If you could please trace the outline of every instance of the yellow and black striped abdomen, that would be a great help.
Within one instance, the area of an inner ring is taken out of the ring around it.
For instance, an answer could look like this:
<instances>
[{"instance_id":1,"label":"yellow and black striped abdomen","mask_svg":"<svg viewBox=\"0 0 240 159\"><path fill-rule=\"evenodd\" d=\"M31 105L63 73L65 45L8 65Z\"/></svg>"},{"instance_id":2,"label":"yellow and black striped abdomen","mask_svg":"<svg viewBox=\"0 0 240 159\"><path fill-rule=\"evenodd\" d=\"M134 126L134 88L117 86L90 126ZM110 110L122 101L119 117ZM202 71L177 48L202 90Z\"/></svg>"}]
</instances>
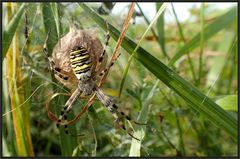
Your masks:
<instances>
[{"instance_id":1,"label":"yellow and black striped abdomen","mask_svg":"<svg viewBox=\"0 0 240 159\"><path fill-rule=\"evenodd\" d=\"M79 80L86 80L90 78L91 77L91 73L92 63L91 58L86 48L82 47L75 47L75 48L71 50L70 55L70 60L71 66L73 70L74 73Z\"/></svg>"}]
</instances>

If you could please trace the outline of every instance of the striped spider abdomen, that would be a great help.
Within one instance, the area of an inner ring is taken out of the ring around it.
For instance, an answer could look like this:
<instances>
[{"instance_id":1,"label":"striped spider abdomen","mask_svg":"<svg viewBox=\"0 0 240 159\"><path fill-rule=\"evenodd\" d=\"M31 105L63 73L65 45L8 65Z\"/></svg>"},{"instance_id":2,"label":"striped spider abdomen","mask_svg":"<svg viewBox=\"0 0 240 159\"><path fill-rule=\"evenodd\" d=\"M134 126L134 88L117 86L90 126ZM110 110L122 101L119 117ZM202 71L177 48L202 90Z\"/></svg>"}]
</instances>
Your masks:
<instances>
[{"instance_id":1,"label":"striped spider abdomen","mask_svg":"<svg viewBox=\"0 0 240 159\"><path fill-rule=\"evenodd\" d=\"M90 79L91 78L92 68L92 61L87 49L81 46L77 46L73 48L70 53L70 60L71 66L73 70L73 71L77 78L81 81L86 81Z\"/></svg>"},{"instance_id":2,"label":"striped spider abdomen","mask_svg":"<svg viewBox=\"0 0 240 159\"><path fill-rule=\"evenodd\" d=\"M99 61L100 57L103 51L102 45L99 39L94 35L92 30L82 30L75 28L77 27L72 26L67 34L60 39L53 49L52 55L52 59L55 64L56 68L58 68L68 76L67 81L55 74L56 79L66 86L68 88L72 90L76 88L78 84L81 77L85 80L89 78L97 80L99 78L96 74L102 71L106 66L107 58L107 54L104 54L103 59L100 63ZM83 59L86 60L88 61L83 61ZM84 62L84 65L81 64Z\"/></svg>"}]
</instances>

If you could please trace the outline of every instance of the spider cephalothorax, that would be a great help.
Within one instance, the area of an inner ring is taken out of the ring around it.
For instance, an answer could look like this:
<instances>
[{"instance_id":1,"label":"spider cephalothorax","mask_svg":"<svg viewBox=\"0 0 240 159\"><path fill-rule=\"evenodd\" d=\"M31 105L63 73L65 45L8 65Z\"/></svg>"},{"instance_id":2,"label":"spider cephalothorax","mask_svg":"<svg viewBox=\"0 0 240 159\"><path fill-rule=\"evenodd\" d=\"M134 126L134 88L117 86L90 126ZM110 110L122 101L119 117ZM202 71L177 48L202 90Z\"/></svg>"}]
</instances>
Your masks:
<instances>
[{"instance_id":1,"label":"spider cephalothorax","mask_svg":"<svg viewBox=\"0 0 240 159\"><path fill-rule=\"evenodd\" d=\"M106 67L107 59L107 55L105 52L105 48L108 44L108 42L110 37L107 33L107 38L104 49L99 39L95 35L91 34L91 30L80 30L74 27L71 27L69 32L58 41L54 48L52 53L52 57L49 56L48 51L46 45L47 37L44 46L44 53L47 55L51 68L53 71L57 80L58 80L68 88L72 90L72 94L71 96L61 110L61 114L56 124L65 125L65 132L68 133L67 124L62 121L67 121L67 115L71 110L73 104L76 99L82 94L88 96L95 92L98 98L104 105L113 115L116 120L115 121L119 124L122 129L126 130L124 125L119 116L123 117L128 120L132 120L123 112L119 112L118 108L113 101L112 97L106 96L96 84L99 80L99 77L104 75L110 68L113 64L113 62ZM128 132L129 135L133 137L131 133Z\"/></svg>"}]
</instances>

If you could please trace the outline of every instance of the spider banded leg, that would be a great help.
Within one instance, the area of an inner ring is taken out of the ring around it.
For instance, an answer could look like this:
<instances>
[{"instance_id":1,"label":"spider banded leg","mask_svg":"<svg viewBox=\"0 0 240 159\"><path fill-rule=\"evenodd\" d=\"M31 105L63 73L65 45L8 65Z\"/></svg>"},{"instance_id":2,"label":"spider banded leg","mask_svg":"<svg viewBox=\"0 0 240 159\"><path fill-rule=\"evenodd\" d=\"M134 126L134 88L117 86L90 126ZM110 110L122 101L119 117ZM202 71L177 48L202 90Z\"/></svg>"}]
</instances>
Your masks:
<instances>
[{"instance_id":1,"label":"spider banded leg","mask_svg":"<svg viewBox=\"0 0 240 159\"><path fill-rule=\"evenodd\" d=\"M67 124L64 123L67 121L67 116L70 111L71 111L73 104L82 92L78 89L76 89L70 97L66 103L63 107L61 111L61 113L58 119L57 123L57 127L59 127L60 123L62 125L64 125L64 130L66 134L69 134L68 128ZM64 120L64 122L61 121Z\"/></svg>"},{"instance_id":2,"label":"spider banded leg","mask_svg":"<svg viewBox=\"0 0 240 159\"><path fill-rule=\"evenodd\" d=\"M110 64L108 64L108 65L105 69L100 72L99 76L101 76L105 75L114 64L119 56L121 55L120 53L117 57L117 58L116 57L113 61L112 60Z\"/></svg>"},{"instance_id":3,"label":"spider banded leg","mask_svg":"<svg viewBox=\"0 0 240 159\"><path fill-rule=\"evenodd\" d=\"M107 74L111 67L112 65L113 67L113 65L117 59L121 54L119 54L118 57L113 60L103 71L98 75L103 76L106 74ZM136 124L141 125L148 125L145 123L140 123L136 121L133 120L123 112L120 112L121 116L122 116L128 120L131 121ZM114 103L114 106L116 106L116 111L118 108Z\"/></svg>"},{"instance_id":4,"label":"spider banded leg","mask_svg":"<svg viewBox=\"0 0 240 159\"><path fill-rule=\"evenodd\" d=\"M100 57L99 60L100 64L101 63L105 54L106 50L106 48L108 44L110 38L109 31L109 25L106 21L107 30L107 34L106 37L107 35L106 41L103 52ZM110 66L114 66L113 65L117 59L121 54L119 52L119 55L111 61L111 63L103 70L98 74L101 76L102 76L108 72L108 70L112 67Z\"/></svg>"},{"instance_id":5,"label":"spider banded leg","mask_svg":"<svg viewBox=\"0 0 240 159\"><path fill-rule=\"evenodd\" d=\"M103 52L100 57L99 59L99 63L101 63L105 54L106 50L106 48L108 44L110 38L109 31L109 27L108 23L106 23L107 27L107 37ZM120 55L120 53L117 57L117 58L116 58L112 61L111 62L106 68L99 73L100 76L102 76L107 73L111 66L113 66L113 65L115 62Z\"/></svg>"},{"instance_id":6,"label":"spider banded leg","mask_svg":"<svg viewBox=\"0 0 240 159\"><path fill-rule=\"evenodd\" d=\"M97 87L95 87L96 95L98 98L104 105L112 114L115 119L115 120L120 127L125 130L128 134L129 135L133 138L137 140L140 140L135 137L129 132L127 130L125 126L121 120L120 121L119 114L120 114L126 118L127 120L131 120L130 117L129 117L122 112L120 112L117 110L118 108L114 102L113 103L112 98L106 95Z\"/></svg>"},{"instance_id":7,"label":"spider banded leg","mask_svg":"<svg viewBox=\"0 0 240 159\"><path fill-rule=\"evenodd\" d=\"M107 27L106 41L104 47L103 51L99 58L99 62L101 63L106 52L106 48L108 45L108 44L110 37L109 32L109 28L108 23L106 23Z\"/></svg>"},{"instance_id":8,"label":"spider banded leg","mask_svg":"<svg viewBox=\"0 0 240 159\"><path fill-rule=\"evenodd\" d=\"M54 62L50 56L49 55L48 49L47 48L47 44L46 46L49 34L49 31L48 33L44 43L43 51L47 58L49 62L51 70L55 73L54 74L61 78L65 80L68 80L68 76L63 73L65 72L58 67L56 67Z\"/></svg>"}]
</instances>

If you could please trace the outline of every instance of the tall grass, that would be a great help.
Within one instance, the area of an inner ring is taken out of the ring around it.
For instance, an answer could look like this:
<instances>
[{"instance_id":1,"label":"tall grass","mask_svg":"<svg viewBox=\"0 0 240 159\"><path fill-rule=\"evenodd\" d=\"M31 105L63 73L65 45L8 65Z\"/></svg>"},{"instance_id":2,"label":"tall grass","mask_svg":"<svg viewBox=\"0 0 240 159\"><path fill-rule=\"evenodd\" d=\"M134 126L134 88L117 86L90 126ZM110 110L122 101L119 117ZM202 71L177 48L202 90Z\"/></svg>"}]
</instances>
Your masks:
<instances>
[{"instance_id":1,"label":"tall grass","mask_svg":"<svg viewBox=\"0 0 240 159\"><path fill-rule=\"evenodd\" d=\"M7 28L7 33L6 35L10 40L12 36L11 44L7 50L5 67L7 70L7 80L4 84L8 84L8 90L5 86L5 91L9 92L10 101L9 104L7 98L9 97L5 96L5 104L6 110L12 110L12 124L14 131L14 136L10 136L11 140L14 143L15 147L16 154L11 154L14 156L32 156L34 155L31 137L30 132L30 119L29 106L28 102L24 102L25 100L24 92L25 94L24 88L26 88L28 83L23 83L24 78L21 68L20 70L21 61L19 47L19 36L16 30L12 28L13 23L18 23L21 17L19 12L23 12L22 10L23 4L18 12L15 16L13 20L13 16L17 11L17 3L6 3L6 10L8 18L7 21L12 23L8 25L11 29ZM24 103L25 104L18 110L18 106ZM12 130L8 126L8 130L11 135ZM14 28L18 25L19 24L14 24ZM12 22L16 20L18 22Z\"/></svg>"}]
</instances>

